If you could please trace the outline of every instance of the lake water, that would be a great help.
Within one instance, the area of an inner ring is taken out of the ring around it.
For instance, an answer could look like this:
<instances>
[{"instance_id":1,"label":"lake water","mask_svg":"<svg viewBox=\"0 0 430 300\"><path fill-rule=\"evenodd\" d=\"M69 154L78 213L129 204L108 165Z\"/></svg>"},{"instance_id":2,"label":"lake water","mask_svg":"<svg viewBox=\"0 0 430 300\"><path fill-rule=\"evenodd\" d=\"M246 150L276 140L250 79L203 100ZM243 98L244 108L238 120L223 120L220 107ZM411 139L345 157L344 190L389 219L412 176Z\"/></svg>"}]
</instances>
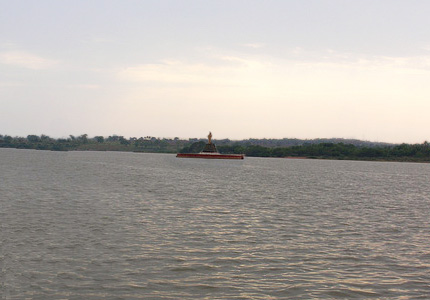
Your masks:
<instances>
[{"instance_id":1,"label":"lake water","mask_svg":"<svg viewBox=\"0 0 430 300\"><path fill-rule=\"evenodd\" d=\"M55 152L30 150L0 149L0 206L1 229L2 299L353 299L430 299L430 164L246 158L242 161L218 160L180 159L168 154L119 153L111 152Z\"/></svg>"}]
</instances>

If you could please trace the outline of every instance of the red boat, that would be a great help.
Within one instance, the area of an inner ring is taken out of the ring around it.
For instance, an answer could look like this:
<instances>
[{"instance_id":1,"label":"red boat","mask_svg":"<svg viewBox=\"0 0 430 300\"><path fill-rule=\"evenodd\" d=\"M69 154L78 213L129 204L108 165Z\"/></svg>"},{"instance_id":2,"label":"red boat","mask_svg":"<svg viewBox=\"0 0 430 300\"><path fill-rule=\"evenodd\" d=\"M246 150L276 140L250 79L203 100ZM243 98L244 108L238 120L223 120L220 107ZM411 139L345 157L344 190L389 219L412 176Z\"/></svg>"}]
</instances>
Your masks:
<instances>
[{"instance_id":1,"label":"red boat","mask_svg":"<svg viewBox=\"0 0 430 300\"><path fill-rule=\"evenodd\" d=\"M201 152L199 153L194 153L196 154L190 153L178 153L176 157L183 158L195 158L214 159L244 159L244 155L242 154L229 154L211 153L207 153Z\"/></svg>"},{"instance_id":2,"label":"red boat","mask_svg":"<svg viewBox=\"0 0 430 300\"><path fill-rule=\"evenodd\" d=\"M198 153L178 153L176 157L183 158L195 158L214 159L244 159L244 155L242 154L220 154L217 150L215 144L213 144L211 140L212 136L211 131L208 136L208 142L205 146L202 152Z\"/></svg>"}]
</instances>

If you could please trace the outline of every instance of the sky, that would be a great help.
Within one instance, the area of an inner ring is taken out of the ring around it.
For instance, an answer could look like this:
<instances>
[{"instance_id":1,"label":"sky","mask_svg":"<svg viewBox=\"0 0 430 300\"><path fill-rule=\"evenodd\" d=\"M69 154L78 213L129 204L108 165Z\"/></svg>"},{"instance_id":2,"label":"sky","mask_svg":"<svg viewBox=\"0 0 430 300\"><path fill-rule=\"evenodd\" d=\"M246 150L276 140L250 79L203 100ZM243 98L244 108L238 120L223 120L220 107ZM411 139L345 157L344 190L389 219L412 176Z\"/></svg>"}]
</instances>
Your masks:
<instances>
[{"instance_id":1,"label":"sky","mask_svg":"<svg viewBox=\"0 0 430 300\"><path fill-rule=\"evenodd\" d=\"M34 0L20 1L0 0L0 134L13 136L46 135L57 138L83 134L108 136L114 134L128 137L205 138L210 130L214 139L283 138L349 138L392 143L421 143L430 138L430 1L414 0L306 0L245 0L115 0Z\"/></svg>"}]
</instances>

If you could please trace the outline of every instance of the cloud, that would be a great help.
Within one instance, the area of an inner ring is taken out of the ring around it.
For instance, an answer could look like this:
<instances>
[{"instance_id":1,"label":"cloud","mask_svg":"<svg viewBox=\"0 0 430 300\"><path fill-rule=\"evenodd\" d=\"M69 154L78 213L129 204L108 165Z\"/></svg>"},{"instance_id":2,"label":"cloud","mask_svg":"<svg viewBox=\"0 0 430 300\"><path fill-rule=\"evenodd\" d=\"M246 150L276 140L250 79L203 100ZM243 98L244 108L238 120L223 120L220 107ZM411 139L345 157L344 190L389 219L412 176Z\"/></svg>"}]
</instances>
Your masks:
<instances>
[{"instance_id":1,"label":"cloud","mask_svg":"<svg viewBox=\"0 0 430 300\"><path fill-rule=\"evenodd\" d=\"M87 38L82 40L82 42L87 43L102 44L107 43L111 43L115 41L114 39L100 36L94 36L96 37Z\"/></svg>"},{"instance_id":2,"label":"cloud","mask_svg":"<svg viewBox=\"0 0 430 300\"><path fill-rule=\"evenodd\" d=\"M407 97L413 94L424 95L428 93L427 82L430 78L430 57L386 57L366 56L347 53L320 53L319 59L315 52L308 56L292 57L287 59L263 56L231 55L227 54L212 55L199 62L194 62L165 60L157 64L150 64L131 66L124 69L117 74L122 81L147 83L146 88L156 83L156 90L168 90L172 91L187 87L190 95L200 93L248 99L277 99L322 98L339 99L354 99L358 97L386 101L391 97ZM195 89L189 89L192 85Z\"/></svg>"},{"instance_id":3,"label":"cloud","mask_svg":"<svg viewBox=\"0 0 430 300\"><path fill-rule=\"evenodd\" d=\"M244 47L251 48L252 48L256 49L265 47L265 44L261 43L246 43L241 45Z\"/></svg>"},{"instance_id":4,"label":"cloud","mask_svg":"<svg viewBox=\"0 0 430 300\"><path fill-rule=\"evenodd\" d=\"M19 88L25 86L23 83L15 82L5 81L7 82L0 82L0 90L4 88L4 89L9 88L17 88L17 87Z\"/></svg>"},{"instance_id":5,"label":"cloud","mask_svg":"<svg viewBox=\"0 0 430 300\"><path fill-rule=\"evenodd\" d=\"M128 67L120 71L118 75L120 79L128 81L149 82L178 83L195 84L199 85L203 84L214 85L232 85L244 83L242 79L250 74L254 73L259 69L264 68L264 63L254 60L231 56L221 56L216 59L216 62L212 61L203 63L190 63L182 61L172 61L168 60L155 64L147 64Z\"/></svg>"},{"instance_id":6,"label":"cloud","mask_svg":"<svg viewBox=\"0 0 430 300\"><path fill-rule=\"evenodd\" d=\"M66 87L71 89L75 89L92 90L96 90L101 88L101 86L96 84L76 84L72 85L67 85Z\"/></svg>"},{"instance_id":7,"label":"cloud","mask_svg":"<svg viewBox=\"0 0 430 300\"><path fill-rule=\"evenodd\" d=\"M164 61L157 64L149 64L133 66L120 71L119 76L121 79L131 81L146 81L155 82L178 83L201 83L205 81L207 66L199 64L188 64L178 61Z\"/></svg>"},{"instance_id":8,"label":"cloud","mask_svg":"<svg viewBox=\"0 0 430 300\"><path fill-rule=\"evenodd\" d=\"M0 63L3 64L15 66L30 69L38 70L51 68L56 65L58 61L53 60L41 57L42 56L35 55L31 53L23 51L8 51L4 52L0 52Z\"/></svg>"}]
</instances>

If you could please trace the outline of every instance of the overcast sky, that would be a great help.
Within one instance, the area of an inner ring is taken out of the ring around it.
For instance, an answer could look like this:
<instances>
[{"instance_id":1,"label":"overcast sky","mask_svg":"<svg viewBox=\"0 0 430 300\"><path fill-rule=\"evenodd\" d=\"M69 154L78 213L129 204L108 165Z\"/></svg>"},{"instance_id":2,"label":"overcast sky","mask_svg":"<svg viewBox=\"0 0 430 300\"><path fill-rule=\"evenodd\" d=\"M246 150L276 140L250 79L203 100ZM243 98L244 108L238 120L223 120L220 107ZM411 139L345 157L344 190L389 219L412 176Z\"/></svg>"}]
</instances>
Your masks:
<instances>
[{"instance_id":1,"label":"overcast sky","mask_svg":"<svg viewBox=\"0 0 430 300\"><path fill-rule=\"evenodd\" d=\"M203 138L212 130L214 139L279 138L354 138L374 141L420 143L430 138L430 1L363 0L301 1L276 0L242 1L223 0L203 1L174 0L134 1L126 0L20 1L0 0L0 134L20 136L45 134L54 137L66 137L71 134L108 135Z\"/></svg>"}]
</instances>

